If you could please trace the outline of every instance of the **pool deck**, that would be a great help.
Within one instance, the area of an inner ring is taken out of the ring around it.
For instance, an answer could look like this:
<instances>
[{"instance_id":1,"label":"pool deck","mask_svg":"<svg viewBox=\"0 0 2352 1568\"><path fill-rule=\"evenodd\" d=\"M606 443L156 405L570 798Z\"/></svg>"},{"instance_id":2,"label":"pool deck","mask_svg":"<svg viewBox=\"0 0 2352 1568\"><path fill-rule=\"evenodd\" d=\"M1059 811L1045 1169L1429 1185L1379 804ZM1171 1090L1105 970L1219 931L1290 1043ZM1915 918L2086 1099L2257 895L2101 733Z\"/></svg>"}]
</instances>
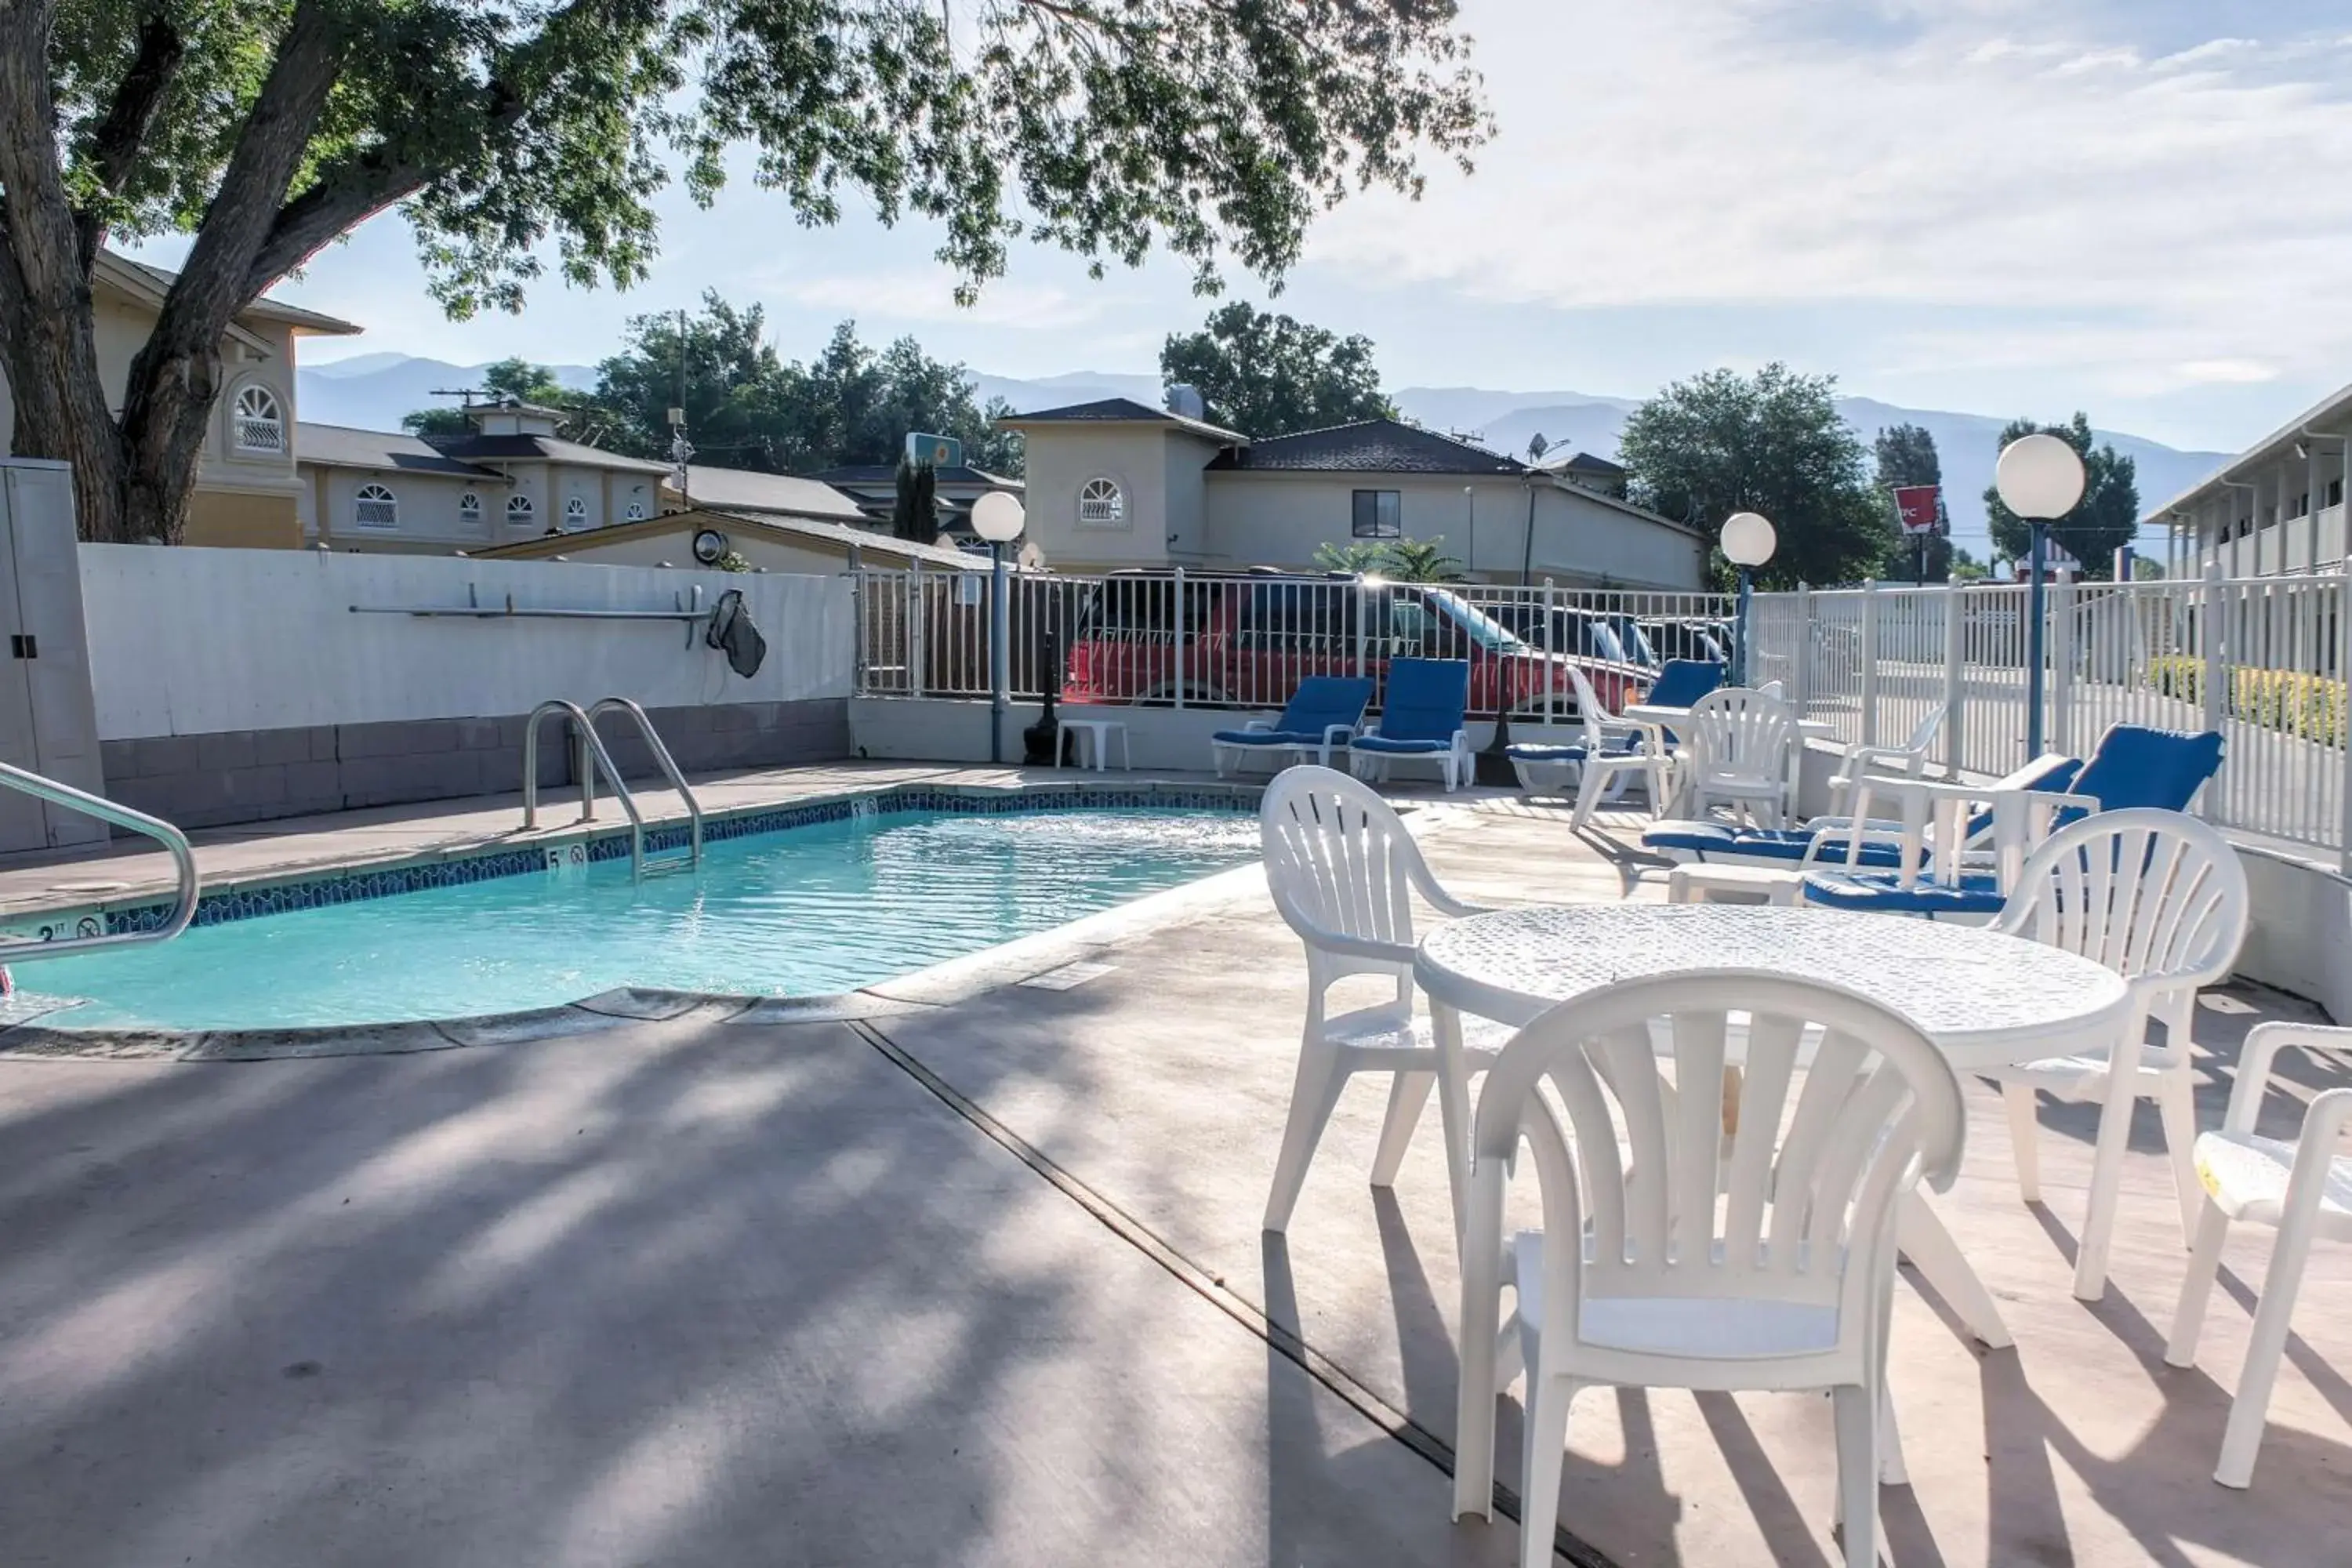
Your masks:
<instances>
[{"instance_id":1,"label":"pool deck","mask_svg":"<svg viewBox=\"0 0 2352 1568\"><path fill-rule=\"evenodd\" d=\"M1364 1185L1383 1091L1361 1084L1341 1101L1286 1240L1257 1224L1289 1089L1305 966L1251 872L936 983L883 986L857 1018L709 1005L585 1035L426 1051L243 1063L0 1059L0 1558L11 1563L372 1564L1504 1564L1516 1528L1448 1521L1458 1291L1433 1110L1392 1192ZM2007 1313L2018 1348L1986 1352L1915 1289L1898 1289L1892 1367L1914 1484L1881 1491L1888 1559L1897 1564L2336 1564L2352 1494L2352 1246L2315 1247L2252 1491L2210 1481L2269 1237L2238 1227L2193 1373L2159 1361L2185 1256L2150 1112L2136 1131L2106 1300L2084 1307L2067 1290L2089 1160L2090 1108L2044 1108L2042 1208L2018 1202L1998 1100L1974 1087L1965 1174L1939 1206ZM1827 1565L1832 1451L1821 1400L1591 1393L1576 1406L1560 1515L1571 1563ZM1448 886L1481 902L1655 900L1662 873L1622 849L1633 818L1580 840L1559 810L1482 795L1429 817L1423 842ZM206 872L263 874L475 841L513 828L514 806L484 803L204 835ZM2199 1016L2201 1121L2217 1121L2247 1025L2311 1009L2273 993L2213 993ZM849 768L746 777L742 789L818 794L914 777L1005 783L985 769ZM2312 1094L2352 1077L2290 1061L2270 1113L2284 1129ZM0 889L93 874L18 865Z\"/></svg>"}]
</instances>

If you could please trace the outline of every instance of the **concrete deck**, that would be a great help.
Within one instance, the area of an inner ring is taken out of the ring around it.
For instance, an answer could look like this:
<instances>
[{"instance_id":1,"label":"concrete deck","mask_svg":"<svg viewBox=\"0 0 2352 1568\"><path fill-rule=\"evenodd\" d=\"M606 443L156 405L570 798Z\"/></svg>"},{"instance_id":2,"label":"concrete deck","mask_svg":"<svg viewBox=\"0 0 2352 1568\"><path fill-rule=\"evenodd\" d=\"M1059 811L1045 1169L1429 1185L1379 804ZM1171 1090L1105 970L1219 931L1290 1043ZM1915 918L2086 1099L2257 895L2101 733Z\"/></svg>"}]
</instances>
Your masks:
<instances>
[{"instance_id":1,"label":"concrete deck","mask_svg":"<svg viewBox=\"0 0 2352 1568\"><path fill-rule=\"evenodd\" d=\"M0 1060L0 1559L68 1564L958 1563L1489 1563L1510 1560L1514 1526L1448 1522L1457 1287L1433 1111L1392 1193L1364 1186L1382 1091L1362 1084L1342 1102L1286 1240L1257 1228L1289 1085L1304 974L1297 946L1245 878L1159 928L1115 931L1087 951L1106 971L1066 990L1013 984L854 1022L773 1023L700 1013L580 1037L409 1055L236 1063ZM2019 1347L1985 1353L1914 1289L1898 1291L1893 1367L1914 1485L1882 1490L1889 1560L1906 1564L2339 1563L2352 1478L2352 1324L2342 1314L2352 1247L2315 1251L2252 1491L2234 1494L2209 1480L2269 1238L2240 1227L2194 1373L2160 1365L2184 1256L2151 1112L2134 1143L2107 1300L2084 1308L2067 1290L2090 1154L2087 1107L2044 1110L2042 1210L2018 1202L1997 1099L1975 1091L1966 1174L1940 1206L2008 1313ZM1829 1419L1818 1399L1591 1393L1576 1407L1561 1514L1570 1562L1624 1564L1831 1563ZM1482 902L1656 898L1660 873L1570 834L1561 812L1492 801L1439 822L1424 841L1448 885ZM2200 1015L2203 1120L2217 1120L2245 1026L2306 1008L2276 994L2225 992ZM2273 1116L2345 1079L2291 1064ZM352 826L388 836L450 831L414 816Z\"/></svg>"}]
</instances>

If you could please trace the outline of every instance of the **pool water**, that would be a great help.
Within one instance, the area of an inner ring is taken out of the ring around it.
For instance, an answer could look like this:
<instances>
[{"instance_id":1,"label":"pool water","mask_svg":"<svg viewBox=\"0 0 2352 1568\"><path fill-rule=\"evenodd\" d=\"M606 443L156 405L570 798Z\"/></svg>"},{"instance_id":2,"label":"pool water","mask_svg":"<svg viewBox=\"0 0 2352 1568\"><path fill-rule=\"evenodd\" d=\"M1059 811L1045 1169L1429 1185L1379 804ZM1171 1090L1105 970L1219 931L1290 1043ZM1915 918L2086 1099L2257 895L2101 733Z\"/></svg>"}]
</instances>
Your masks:
<instances>
[{"instance_id":1,"label":"pool water","mask_svg":"<svg viewBox=\"0 0 2352 1568\"><path fill-rule=\"evenodd\" d=\"M163 945L39 963L11 955L23 1002L68 996L85 999L41 1021L67 1027L260 1028L385 1022L508 1012L576 1001L621 985L772 996L845 991L1043 930L1256 858L1255 819L1230 812L1102 810L972 816L898 812L710 844L699 870L656 868L633 883L625 858L199 927Z\"/></svg>"}]
</instances>

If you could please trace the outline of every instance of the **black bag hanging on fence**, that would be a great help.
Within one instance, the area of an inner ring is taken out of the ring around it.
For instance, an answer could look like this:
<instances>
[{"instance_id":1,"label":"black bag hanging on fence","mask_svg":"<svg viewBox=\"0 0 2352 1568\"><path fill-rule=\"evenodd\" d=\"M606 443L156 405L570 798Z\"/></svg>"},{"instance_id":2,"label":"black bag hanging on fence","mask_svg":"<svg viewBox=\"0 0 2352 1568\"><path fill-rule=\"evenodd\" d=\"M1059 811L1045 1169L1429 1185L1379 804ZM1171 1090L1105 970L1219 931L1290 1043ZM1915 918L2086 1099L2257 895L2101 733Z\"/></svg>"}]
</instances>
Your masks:
<instances>
[{"instance_id":1,"label":"black bag hanging on fence","mask_svg":"<svg viewBox=\"0 0 2352 1568\"><path fill-rule=\"evenodd\" d=\"M764 639L743 606L741 591L730 590L720 595L714 606L706 631L706 643L709 647L724 651L730 668L740 676L750 679L761 666L767 647Z\"/></svg>"}]
</instances>

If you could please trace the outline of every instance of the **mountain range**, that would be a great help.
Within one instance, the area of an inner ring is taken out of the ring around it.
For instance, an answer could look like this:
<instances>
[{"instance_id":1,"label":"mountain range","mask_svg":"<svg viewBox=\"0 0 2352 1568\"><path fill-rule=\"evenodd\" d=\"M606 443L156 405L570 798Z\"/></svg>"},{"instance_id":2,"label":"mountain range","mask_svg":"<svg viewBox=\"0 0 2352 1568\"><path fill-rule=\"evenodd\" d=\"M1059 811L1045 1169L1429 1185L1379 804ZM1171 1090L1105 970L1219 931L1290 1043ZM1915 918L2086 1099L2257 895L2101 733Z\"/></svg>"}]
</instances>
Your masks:
<instances>
[{"instance_id":1,"label":"mountain range","mask_svg":"<svg viewBox=\"0 0 2352 1568\"><path fill-rule=\"evenodd\" d=\"M1391 393L1402 414L1428 427L1466 436L1496 451L1521 456L1538 433L1549 444L1614 458L1623 422L1640 400L1566 391L1506 392L1478 388L1411 386ZM451 401L434 395L474 386L483 368L388 353L373 353L300 370L298 395L304 419L364 428L394 429L406 412ZM1906 422L1926 427L1933 435L1943 467L1946 500L1956 542L1981 558L1990 552L1982 493L1990 484L2005 416L1907 408L1863 396L1839 399L1838 410L1866 443L1883 427ZM1157 374L1080 372L1026 379L976 373L971 375L976 398L1003 397L1022 412L1116 396L1158 405L1162 386ZM2126 433L2100 431L2098 437L2134 459L2144 511L2210 474L2229 454L2181 450ZM562 384L586 389L596 382L593 365L549 366Z\"/></svg>"}]
</instances>

